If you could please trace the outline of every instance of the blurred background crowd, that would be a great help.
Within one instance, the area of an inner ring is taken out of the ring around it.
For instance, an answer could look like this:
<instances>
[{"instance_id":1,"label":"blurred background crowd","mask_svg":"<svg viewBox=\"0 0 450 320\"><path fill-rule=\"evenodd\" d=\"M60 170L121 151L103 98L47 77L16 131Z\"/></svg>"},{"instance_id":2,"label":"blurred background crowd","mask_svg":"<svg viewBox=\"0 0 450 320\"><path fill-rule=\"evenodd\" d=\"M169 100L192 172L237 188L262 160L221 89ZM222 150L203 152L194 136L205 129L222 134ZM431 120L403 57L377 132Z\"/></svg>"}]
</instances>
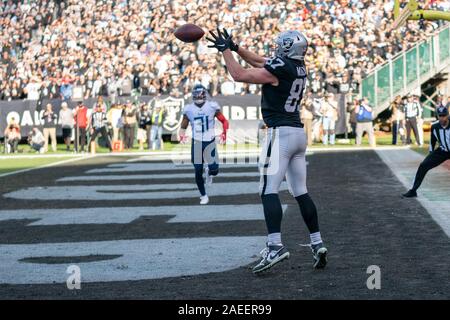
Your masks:
<instances>
[{"instance_id":1,"label":"blurred background crowd","mask_svg":"<svg viewBox=\"0 0 450 320\"><path fill-rule=\"evenodd\" d=\"M279 1L257 0L189 0L181 1L159 0L145 1L139 0L87 0L83 1L67 0L2 0L0 4L0 100L26 99L35 100L46 98L80 99L107 95L114 102L115 96L132 94L134 90L144 95L169 94L176 97L187 97L195 83L202 83L213 94L234 94L259 93L259 86L235 83L228 76L219 55L202 40L194 44L184 44L174 38L173 30L186 22L195 23L207 30L213 30L218 25L231 31L238 44L265 56L270 56L276 33L288 29L302 30L311 41L308 54L309 84L312 93L356 93L361 80L368 71L419 40L438 27L440 22L410 22L398 32L389 32L388 27L393 20L393 1L369 0L297 0ZM431 0L425 8L449 10L449 1Z\"/></svg>"},{"instance_id":2,"label":"blurred background crowd","mask_svg":"<svg viewBox=\"0 0 450 320\"><path fill-rule=\"evenodd\" d=\"M62 102L58 112L52 103L47 103L41 114L41 126L33 127L28 134L27 141L30 147L29 151L43 153L50 151L57 152L57 132L60 128L62 132L62 140L65 146L65 151L72 152L95 152L96 138L99 137L99 145L107 148L111 151L127 151L133 149L137 140L139 151L148 150L164 150L163 133L163 124L166 118L166 109L158 105L152 105L148 103L128 100L120 103L111 103L99 96L92 108L89 108L80 100L74 108L69 107L68 103ZM21 134L21 127L16 118L12 117L4 131L4 153L11 153L24 152L19 149L19 144L23 138Z\"/></svg>"}]
</instances>

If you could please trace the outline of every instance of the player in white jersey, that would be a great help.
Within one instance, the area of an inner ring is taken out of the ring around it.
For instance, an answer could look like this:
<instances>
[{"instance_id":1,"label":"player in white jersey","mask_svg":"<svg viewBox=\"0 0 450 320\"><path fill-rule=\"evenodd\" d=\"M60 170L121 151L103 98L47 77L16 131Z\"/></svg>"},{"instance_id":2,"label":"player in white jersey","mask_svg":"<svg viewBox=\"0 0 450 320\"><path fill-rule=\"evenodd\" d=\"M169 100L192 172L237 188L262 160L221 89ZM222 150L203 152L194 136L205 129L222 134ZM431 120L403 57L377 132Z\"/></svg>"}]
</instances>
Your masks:
<instances>
[{"instance_id":1,"label":"player in white jersey","mask_svg":"<svg viewBox=\"0 0 450 320\"><path fill-rule=\"evenodd\" d=\"M215 122L215 118L222 122L223 130L220 139L222 144L226 142L226 135L228 128L228 122L221 112L220 107L215 101L207 100L207 90L199 84L194 86L192 93L193 103L186 105L183 112L183 117L179 134L179 140L183 143L187 141L185 132L190 122L192 130L192 136L191 159L195 169L195 180L201 195L200 200L200 204L207 204L209 199L205 189L205 182L203 176L204 163L208 164L205 170L206 181L209 186L212 182L212 176L216 176L219 171L219 163L216 148L214 126Z\"/></svg>"}]
</instances>

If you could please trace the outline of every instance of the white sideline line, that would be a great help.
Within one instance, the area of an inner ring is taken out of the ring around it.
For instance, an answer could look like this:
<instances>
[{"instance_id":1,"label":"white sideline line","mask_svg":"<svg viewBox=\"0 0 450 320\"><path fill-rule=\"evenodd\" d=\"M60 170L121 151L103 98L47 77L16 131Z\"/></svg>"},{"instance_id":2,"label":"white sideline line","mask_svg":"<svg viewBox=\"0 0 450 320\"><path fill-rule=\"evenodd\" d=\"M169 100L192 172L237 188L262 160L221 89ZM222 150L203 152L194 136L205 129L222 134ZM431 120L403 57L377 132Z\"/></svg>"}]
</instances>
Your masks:
<instances>
[{"instance_id":1,"label":"white sideline line","mask_svg":"<svg viewBox=\"0 0 450 320\"><path fill-rule=\"evenodd\" d=\"M0 178L16 174L21 173L28 172L30 171L39 169L44 168L56 166L62 164L73 162L85 159L87 159L87 157L80 157L78 158L65 160L52 163L43 165L41 166L30 168L18 170L11 172L0 174Z\"/></svg>"}]
</instances>

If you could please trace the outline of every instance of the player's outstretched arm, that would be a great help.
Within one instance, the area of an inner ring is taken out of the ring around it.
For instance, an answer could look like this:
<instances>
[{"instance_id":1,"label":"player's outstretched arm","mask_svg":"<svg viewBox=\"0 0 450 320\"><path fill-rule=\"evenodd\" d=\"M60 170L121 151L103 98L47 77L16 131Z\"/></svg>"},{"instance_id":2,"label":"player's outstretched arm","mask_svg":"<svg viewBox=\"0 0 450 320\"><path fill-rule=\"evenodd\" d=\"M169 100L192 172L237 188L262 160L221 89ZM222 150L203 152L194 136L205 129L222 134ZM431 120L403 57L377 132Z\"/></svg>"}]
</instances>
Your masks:
<instances>
[{"instance_id":1,"label":"player's outstretched arm","mask_svg":"<svg viewBox=\"0 0 450 320\"><path fill-rule=\"evenodd\" d=\"M222 52L229 72L235 81L257 84L267 84L278 85L278 81L277 77L268 71L264 68L255 68L245 69L237 62L232 53L231 49L234 45L231 36L225 37L217 28L217 35L210 31L210 33L213 38L208 38L206 39L212 43L209 47L217 48L219 52Z\"/></svg>"},{"instance_id":2,"label":"player's outstretched arm","mask_svg":"<svg viewBox=\"0 0 450 320\"><path fill-rule=\"evenodd\" d=\"M256 68L261 68L265 65L266 59L248 50L241 47L239 47L237 52L241 58L243 58L247 63Z\"/></svg>"},{"instance_id":3,"label":"player's outstretched arm","mask_svg":"<svg viewBox=\"0 0 450 320\"><path fill-rule=\"evenodd\" d=\"M230 39L230 50L233 51L237 52L241 58L253 67L257 68L261 68L265 65L266 59L252 52L247 49L240 47L232 40L232 37L225 28L222 33L224 37Z\"/></svg>"},{"instance_id":4,"label":"player's outstretched arm","mask_svg":"<svg viewBox=\"0 0 450 320\"><path fill-rule=\"evenodd\" d=\"M186 115L183 115L183 118L181 123L179 132L178 136L178 140L182 143L186 142L187 139L186 134L186 130L189 124L189 120Z\"/></svg>"},{"instance_id":5,"label":"player's outstretched arm","mask_svg":"<svg viewBox=\"0 0 450 320\"><path fill-rule=\"evenodd\" d=\"M224 50L223 55L227 67L230 74L235 81L248 83L259 84L267 84L278 85L278 78L272 74L264 68L250 68L246 69L241 66L235 59L230 50Z\"/></svg>"}]
</instances>

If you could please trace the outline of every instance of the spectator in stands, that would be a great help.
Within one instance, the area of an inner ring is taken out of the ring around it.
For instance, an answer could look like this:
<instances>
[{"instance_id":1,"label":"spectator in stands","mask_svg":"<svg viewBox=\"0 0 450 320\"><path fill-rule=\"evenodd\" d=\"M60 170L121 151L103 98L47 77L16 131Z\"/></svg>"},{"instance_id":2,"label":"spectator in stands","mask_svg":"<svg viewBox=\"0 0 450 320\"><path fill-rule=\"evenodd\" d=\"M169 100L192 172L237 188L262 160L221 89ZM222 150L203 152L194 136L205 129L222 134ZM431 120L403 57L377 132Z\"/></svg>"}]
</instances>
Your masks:
<instances>
[{"instance_id":1,"label":"spectator in stands","mask_svg":"<svg viewBox=\"0 0 450 320\"><path fill-rule=\"evenodd\" d=\"M448 110L449 108L450 110L450 97L449 95L445 95L443 98L442 102Z\"/></svg>"},{"instance_id":2,"label":"spectator in stands","mask_svg":"<svg viewBox=\"0 0 450 320\"><path fill-rule=\"evenodd\" d=\"M405 105L405 116L406 138L406 144L412 144L411 137L411 130L413 130L416 142L420 146L422 145L420 139L418 128L418 119L421 118L422 111L421 108L420 103L416 102L411 94L407 96L407 101Z\"/></svg>"},{"instance_id":3,"label":"spectator in stands","mask_svg":"<svg viewBox=\"0 0 450 320\"><path fill-rule=\"evenodd\" d=\"M48 147L49 137L51 140L52 151L55 152L57 151L56 128L56 122L58 118L57 114L53 111L52 105L49 102L46 106L46 109L42 116L43 124L43 130L45 142L44 148L44 152L48 152Z\"/></svg>"},{"instance_id":4,"label":"spectator in stands","mask_svg":"<svg viewBox=\"0 0 450 320\"><path fill-rule=\"evenodd\" d=\"M94 106L94 110L97 110L99 106L101 108L102 112L104 112L106 113L108 108L107 105L108 104L104 101L103 96L99 96L95 105Z\"/></svg>"},{"instance_id":5,"label":"spectator in stands","mask_svg":"<svg viewBox=\"0 0 450 320\"><path fill-rule=\"evenodd\" d=\"M337 103L334 99L334 95L332 93L328 93L321 107L321 111L320 111L323 116L322 122L323 128L323 136L322 141L324 145L328 145L328 141L331 145L335 145L335 126L338 119L338 108Z\"/></svg>"},{"instance_id":6,"label":"spectator in stands","mask_svg":"<svg viewBox=\"0 0 450 320\"><path fill-rule=\"evenodd\" d=\"M444 104L443 97L442 95L438 95L436 99L436 111L438 108L445 107L447 106Z\"/></svg>"},{"instance_id":7,"label":"spectator in stands","mask_svg":"<svg viewBox=\"0 0 450 320\"><path fill-rule=\"evenodd\" d=\"M369 140L370 147L375 147L376 144L373 125L372 120L373 122L373 108L369 105L369 101L367 97L364 97L361 102L361 104L357 106L355 111L357 115L356 118L357 122L356 127L356 145L361 146L362 139L364 132L367 132Z\"/></svg>"},{"instance_id":8,"label":"spectator in stands","mask_svg":"<svg viewBox=\"0 0 450 320\"><path fill-rule=\"evenodd\" d=\"M61 109L59 115L59 124L61 125L62 129L62 134L64 142L66 145L66 151L70 151L71 140L72 136L72 131L74 124L74 119L72 110L68 108L68 104L64 101L61 105Z\"/></svg>"},{"instance_id":9,"label":"spectator in stands","mask_svg":"<svg viewBox=\"0 0 450 320\"><path fill-rule=\"evenodd\" d=\"M62 80L62 84L60 88L60 93L63 100L69 100L72 98L73 90L73 85L70 83L71 81L69 77L64 77Z\"/></svg>"},{"instance_id":10,"label":"spectator in stands","mask_svg":"<svg viewBox=\"0 0 450 320\"><path fill-rule=\"evenodd\" d=\"M271 55L268 44L279 29L300 29L311 41L311 51L306 62L310 70L317 70L311 76L313 92L317 93L326 88L336 92L342 89L357 92L359 83L364 73L402 50L409 48L439 26L442 22L424 22L425 29L421 31L417 21L408 22L405 27L395 32L386 32L392 17L392 5L378 0L351 1L324 1L320 0L271 2L266 0L244 0L220 3L214 0L206 0L199 3L193 0L179 1L156 0L152 1L126 1L66 0L55 5L53 1L20 1L0 1L0 40L2 51L0 62L0 85L1 99L15 99L14 89L18 89L20 97L28 95L28 99L37 100L40 92L45 90L48 97L57 97L83 93L84 97L95 97L103 93L129 95L133 86L149 94L170 93L172 89L181 86L184 95L188 94L195 82L207 83L213 95L221 92L222 84L229 81L220 71L223 62L208 54L209 50L202 39L194 44L181 44L173 38L172 30L187 21L193 21L207 28L218 24L233 31L236 41L263 56ZM226 83L223 90L238 89L238 93L245 92L258 93L260 87L247 85L235 88L233 83ZM447 0L432 1L423 7L448 10ZM68 76L70 81L66 84L63 79ZM343 69L349 70L347 77Z\"/></svg>"},{"instance_id":11,"label":"spectator in stands","mask_svg":"<svg viewBox=\"0 0 450 320\"><path fill-rule=\"evenodd\" d=\"M32 149L33 150L40 153L44 153L45 149L44 148L45 140L44 136L41 131L38 128L34 127L28 136L28 142Z\"/></svg>"},{"instance_id":12,"label":"spectator in stands","mask_svg":"<svg viewBox=\"0 0 450 320\"><path fill-rule=\"evenodd\" d=\"M75 137L75 152L83 152L86 144L86 130L89 124L88 117L88 108L80 101L74 111L74 115ZM81 145L81 150L79 149L79 145Z\"/></svg>"}]
</instances>

